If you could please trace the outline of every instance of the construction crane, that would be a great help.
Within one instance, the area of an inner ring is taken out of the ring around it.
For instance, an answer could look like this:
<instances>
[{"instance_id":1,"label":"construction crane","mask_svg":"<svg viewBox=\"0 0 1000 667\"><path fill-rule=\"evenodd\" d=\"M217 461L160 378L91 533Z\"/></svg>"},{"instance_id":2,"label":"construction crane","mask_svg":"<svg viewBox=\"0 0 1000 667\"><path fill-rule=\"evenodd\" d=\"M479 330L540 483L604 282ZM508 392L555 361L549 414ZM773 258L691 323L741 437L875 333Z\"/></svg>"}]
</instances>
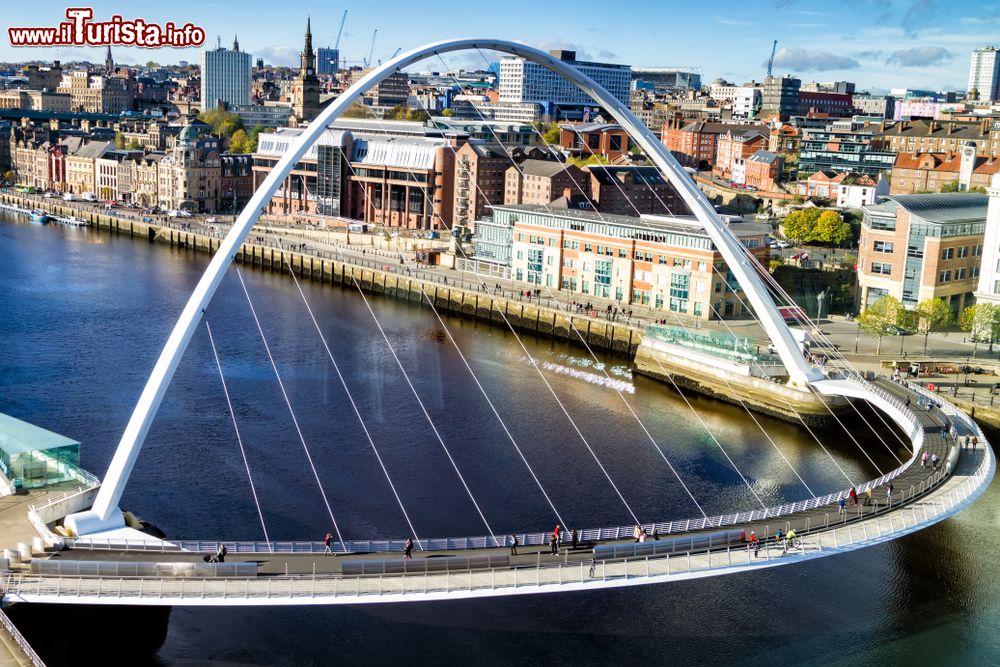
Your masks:
<instances>
[{"instance_id":1,"label":"construction crane","mask_svg":"<svg viewBox=\"0 0 1000 667\"><path fill-rule=\"evenodd\" d=\"M376 36L377 36L378 29L376 28L373 33L371 40L370 47L368 54L364 61L364 65L366 68L370 66L372 59Z\"/></svg>"},{"instance_id":2,"label":"construction crane","mask_svg":"<svg viewBox=\"0 0 1000 667\"><path fill-rule=\"evenodd\" d=\"M778 42L778 40L773 40L772 50L770 56L767 62L767 76L770 77L772 76L772 72L774 59Z\"/></svg>"},{"instance_id":3,"label":"construction crane","mask_svg":"<svg viewBox=\"0 0 1000 667\"><path fill-rule=\"evenodd\" d=\"M346 20L347 10L344 10L338 31L334 46L333 48L339 51L339 45Z\"/></svg>"}]
</instances>

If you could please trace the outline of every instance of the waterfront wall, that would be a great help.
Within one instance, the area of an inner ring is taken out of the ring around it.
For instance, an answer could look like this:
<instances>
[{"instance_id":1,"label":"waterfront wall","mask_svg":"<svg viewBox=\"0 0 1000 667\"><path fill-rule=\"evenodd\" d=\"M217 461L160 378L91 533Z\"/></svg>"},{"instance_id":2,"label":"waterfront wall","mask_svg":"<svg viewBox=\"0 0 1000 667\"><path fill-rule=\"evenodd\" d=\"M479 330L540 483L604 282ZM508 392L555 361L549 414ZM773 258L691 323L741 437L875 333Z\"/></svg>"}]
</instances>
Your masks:
<instances>
[{"instance_id":1,"label":"waterfront wall","mask_svg":"<svg viewBox=\"0 0 1000 667\"><path fill-rule=\"evenodd\" d=\"M665 382L672 387L675 382L679 387L735 404L743 403L750 409L797 424L804 422L809 426L826 427L834 420L830 410L837 414L849 408L848 399L821 395L815 392L797 390L781 382L738 374L672 353L669 346L647 336L638 347L634 362L634 372Z\"/></svg>"}]
</instances>

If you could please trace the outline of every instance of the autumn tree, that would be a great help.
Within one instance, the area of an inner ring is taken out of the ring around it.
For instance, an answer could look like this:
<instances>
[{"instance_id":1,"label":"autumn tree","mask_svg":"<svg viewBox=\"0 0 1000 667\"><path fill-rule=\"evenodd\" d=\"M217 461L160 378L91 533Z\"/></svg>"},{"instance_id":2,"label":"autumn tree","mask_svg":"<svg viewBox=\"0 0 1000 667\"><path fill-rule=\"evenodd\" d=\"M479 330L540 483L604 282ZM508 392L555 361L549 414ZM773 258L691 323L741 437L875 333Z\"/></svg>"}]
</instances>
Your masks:
<instances>
[{"instance_id":1,"label":"autumn tree","mask_svg":"<svg viewBox=\"0 0 1000 667\"><path fill-rule=\"evenodd\" d=\"M915 312L915 320L916 330L924 336L924 354L927 350L929 333L944 330L953 323L953 313L949 305L942 298L929 298L918 303Z\"/></svg>"},{"instance_id":2,"label":"autumn tree","mask_svg":"<svg viewBox=\"0 0 1000 667\"><path fill-rule=\"evenodd\" d=\"M902 306L901 302L894 297L887 295L879 298L867 307L857 318L861 329L868 333L877 337L877 344L876 355L880 354L881 341L882 337L896 333L899 322Z\"/></svg>"}]
</instances>

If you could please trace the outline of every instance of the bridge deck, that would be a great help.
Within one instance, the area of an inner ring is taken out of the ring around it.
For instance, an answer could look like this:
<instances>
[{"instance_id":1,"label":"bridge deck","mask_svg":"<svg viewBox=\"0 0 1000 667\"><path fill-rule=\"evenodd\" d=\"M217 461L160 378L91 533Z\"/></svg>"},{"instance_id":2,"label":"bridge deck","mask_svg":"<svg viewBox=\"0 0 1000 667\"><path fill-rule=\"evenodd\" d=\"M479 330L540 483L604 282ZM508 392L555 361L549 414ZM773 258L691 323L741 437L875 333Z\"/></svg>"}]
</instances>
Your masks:
<instances>
[{"instance_id":1,"label":"bridge deck","mask_svg":"<svg viewBox=\"0 0 1000 667\"><path fill-rule=\"evenodd\" d=\"M916 404L905 410L912 434L928 453L937 453L943 463L957 444L943 436L938 424L950 421L954 432L975 432L983 445L979 450L963 450L951 475L919 464L907 450L907 464L895 471L892 507L887 506L883 488L876 489L873 505L848 506L848 513L841 515L837 504L824 504L810 510L724 526L756 532L759 537L794 528L800 539L791 551L773 540L765 544L757 557L744 545L683 553L591 562L590 544L571 551L565 544L557 554L550 554L547 547L521 547L518 555L500 567L360 576L343 574L343 563L352 560L400 560L399 550L329 556L316 553L230 553L226 562L257 562L257 577L80 576L69 561L73 574L27 574L22 564L4 580L8 600L113 604L325 604L443 599L631 585L713 575L772 566L857 549L908 534L953 514L976 498L994 475L995 460L980 429L952 405L944 403L923 415ZM121 549L79 545L50 555L52 560L123 562L133 561L198 562L204 554L196 551ZM891 396L937 400L925 393L883 381L876 390L877 401L898 412L904 404ZM460 549L414 552L414 558L459 556L508 555L507 547L483 549ZM892 434L889 444L909 449Z\"/></svg>"},{"instance_id":2,"label":"bridge deck","mask_svg":"<svg viewBox=\"0 0 1000 667\"><path fill-rule=\"evenodd\" d=\"M873 490L872 505L864 505L864 495L859 495L858 505L847 503L846 513L842 515L836 502L809 510L771 519L745 523L726 527L746 530L748 537L752 530L762 540L772 537L779 528L785 534L791 528L801 535L836 524L853 523L911 501L943 478L941 470L954 440L944 438L940 430L945 421L939 409L927 410L917 405L915 394L889 380L879 380L878 385L902 399L913 398L912 408L925 431L922 447L930 454L937 454L941 461L938 469L915 463L898 475L893 481L894 488L891 508L884 488ZM260 575L331 574L339 576L343 560L398 559L402 554L398 551L374 551L362 553L343 554L331 557L315 553L231 553L226 557L228 562L258 562ZM106 549L71 548L51 556L69 560L196 562L202 560L203 552L149 551ZM565 542L557 555L551 554L548 545L520 546L518 556L511 558L511 567L526 567L590 560L592 544L583 543L575 551ZM413 555L417 558L480 555L509 555L509 548L447 549L421 551L415 547ZM886 441L905 461L912 453L895 435L886 435ZM702 530L673 533L668 537L682 537L716 531L720 528L706 528Z\"/></svg>"}]
</instances>

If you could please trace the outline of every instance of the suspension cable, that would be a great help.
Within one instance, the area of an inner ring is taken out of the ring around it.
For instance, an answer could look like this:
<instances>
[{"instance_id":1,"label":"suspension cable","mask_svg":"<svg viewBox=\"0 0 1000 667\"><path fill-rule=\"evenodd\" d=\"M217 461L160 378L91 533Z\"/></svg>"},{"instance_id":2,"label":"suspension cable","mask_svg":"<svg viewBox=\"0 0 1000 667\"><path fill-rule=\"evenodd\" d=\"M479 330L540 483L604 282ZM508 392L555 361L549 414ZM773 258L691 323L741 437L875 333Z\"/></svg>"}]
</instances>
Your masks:
<instances>
[{"instance_id":1,"label":"suspension cable","mask_svg":"<svg viewBox=\"0 0 1000 667\"><path fill-rule=\"evenodd\" d=\"M273 546L269 538L261 506L253 479L233 406L230 397L212 332L207 319L204 319L205 325L208 337L219 374L227 405L242 458L247 474L251 492L255 505L269 552L273 553Z\"/></svg>"},{"instance_id":2,"label":"suspension cable","mask_svg":"<svg viewBox=\"0 0 1000 667\"><path fill-rule=\"evenodd\" d=\"M282 255L283 261L305 306L316 331L327 355L344 390L352 409L356 416L359 423L385 477L415 540L419 549L423 551L423 545L384 462L350 389L324 335L311 306L305 295L300 283L289 260L285 255L280 236L275 233L269 222L264 220L268 230L275 238Z\"/></svg>"},{"instance_id":3,"label":"suspension cable","mask_svg":"<svg viewBox=\"0 0 1000 667\"><path fill-rule=\"evenodd\" d=\"M668 378L675 389L698 419L725 457L730 463L744 482L748 489L762 507L766 507L763 501L752 487L749 482L726 451L722 446L718 439L698 412L690 402L677 384L673 379L672 374L667 374ZM594 204L590 197L574 179L570 179L571 181L588 201L601 220L605 220L603 216ZM523 166L518 165L501 141L500 146L503 148L508 158L521 175L524 176ZM548 144L537 129L534 129L541 139L544 145L550 148ZM448 71L447 65L442 58L440 54L436 54L444 66L445 70ZM480 111L473 104L473 107L482 120L485 120ZM477 49L481 57L485 60L485 56L482 54L481 50ZM488 124L494 136L496 139L496 134ZM568 167L564 166L564 170ZM549 209L547 205L544 206Z\"/></svg>"},{"instance_id":4,"label":"suspension cable","mask_svg":"<svg viewBox=\"0 0 1000 667\"><path fill-rule=\"evenodd\" d=\"M569 412L548 381L538 364L536 359L529 353L521 338L503 311L497 307L497 311L508 327L527 358L536 371L584 445L633 519L637 524L641 523L617 485ZM423 192L425 199L430 200L424 189L418 185L418 189ZM491 308L495 303L495 299L491 298ZM442 225L447 227L442 219Z\"/></svg>"},{"instance_id":5,"label":"suspension cable","mask_svg":"<svg viewBox=\"0 0 1000 667\"><path fill-rule=\"evenodd\" d=\"M695 506L704 517L708 516L676 469L619 388L612 383L610 385L618 395L630 413L692 501ZM612 379L585 338L570 318L569 324L591 356L597 363L597 367L610 382ZM478 183L474 181L475 186L488 206L493 207L489 198ZM449 147L457 159L457 152L455 148L449 145ZM426 108L418 97L418 104L427 112ZM506 151L506 147L498 140L502 148ZM480 282L480 286L486 287L485 282ZM508 152L508 157L517 166ZM495 137L495 132L490 128Z\"/></svg>"},{"instance_id":6,"label":"suspension cable","mask_svg":"<svg viewBox=\"0 0 1000 667\"><path fill-rule=\"evenodd\" d=\"M270 348L240 270L237 266L236 273L245 295L276 379L307 459L327 511L342 548L346 552L346 546L331 506L296 416Z\"/></svg>"},{"instance_id":7,"label":"suspension cable","mask_svg":"<svg viewBox=\"0 0 1000 667\"><path fill-rule=\"evenodd\" d=\"M411 380L409 375L402 363L370 304L359 283L352 273L351 278L363 300L391 354L425 417L457 475L496 546L500 547L500 543L474 496L472 492L443 439Z\"/></svg>"}]
</instances>

